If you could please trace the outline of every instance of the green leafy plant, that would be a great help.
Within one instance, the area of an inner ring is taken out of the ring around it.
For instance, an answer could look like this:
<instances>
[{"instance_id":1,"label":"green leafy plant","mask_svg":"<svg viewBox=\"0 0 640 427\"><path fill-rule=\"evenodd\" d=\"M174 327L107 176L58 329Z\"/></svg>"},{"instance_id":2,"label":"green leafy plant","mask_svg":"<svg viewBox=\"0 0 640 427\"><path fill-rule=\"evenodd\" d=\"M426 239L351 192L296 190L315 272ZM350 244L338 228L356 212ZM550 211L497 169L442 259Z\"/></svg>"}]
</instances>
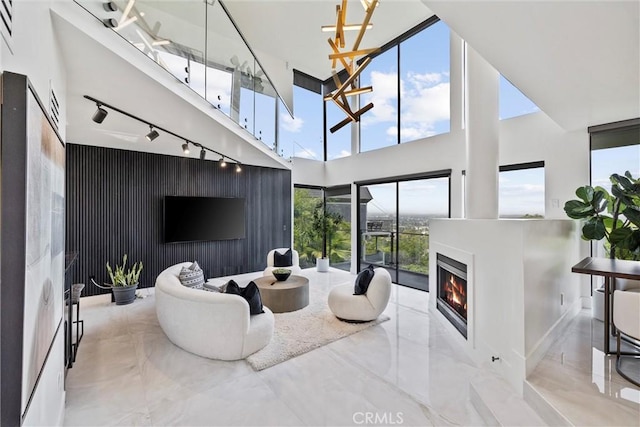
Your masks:
<instances>
[{"instance_id":1,"label":"green leafy plant","mask_svg":"<svg viewBox=\"0 0 640 427\"><path fill-rule=\"evenodd\" d=\"M606 239L605 247L609 250L610 258L640 260L640 179L634 178L628 170L624 176L616 174L609 176L612 184L611 193L601 187L584 186L577 189L576 194L580 200L570 200L565 203L564 209L569 218L585 220L582 230L582 238L586 240L597 240Z\"/></svg>"},{"instance_id":2,"label":"green leafy plant","mask_svg":"<svg viewBox=\"0 0 640 427\"><path fill-rule=\"evenodd\" d=\"M327 244L322 249L322 258L327 258L327 252L326 247L328 247L330 253L333 247L333 241L336 236L342 222L344 222L342 215L336 212L326 210L323 202L318 202L313 213L312 226L316 234L316 238L319 240L325 239Z\"/></svg>"},{"instance_id":3,"label":"green leafy plant","mask_svg":"<svg viewBox=\"0 0 640 427\"><path fill-rule=\"evenodd\" d=\"M115 265L114 270L107 261L106 266L113 287L124 287L138 284L140 274L143 268L143 262L137 262L129 269L126 268L127 260L127 254L125 254L122 261L122 265Z\"/></svg>"},{"instance_id":4,"label":"green leafy plant","mask_svg":"<svg viewBox=\"0 0 640 427\"><path fill-rule=\"evenodd\" d=\"M285 274L293 272L289 269L283 268L277 268L272 270L272 273L277 274Z\"/></svg>"}]
</instances>

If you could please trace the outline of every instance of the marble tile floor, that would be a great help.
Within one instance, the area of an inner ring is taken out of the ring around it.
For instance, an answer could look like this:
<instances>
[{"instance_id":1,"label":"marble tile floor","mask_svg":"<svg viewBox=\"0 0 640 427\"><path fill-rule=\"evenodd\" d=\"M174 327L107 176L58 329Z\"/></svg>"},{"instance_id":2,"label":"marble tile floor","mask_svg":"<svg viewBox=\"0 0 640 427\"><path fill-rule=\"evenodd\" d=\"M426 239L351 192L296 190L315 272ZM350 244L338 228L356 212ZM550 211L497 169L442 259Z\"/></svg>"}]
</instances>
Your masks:
<instances>
[{"instance_id":1,"label":"marble tile floor","mask_svg":"<svg viewBox=\"0 0 640 427\"><path fill-rule=\"evenodd\" d=\"M538 396L545 400L549 407L559 415L558 421L579 426L640 426L640 389L620 376L615 369L616 355L605 356L603 349L603 322L592 318L590 310L582 310L573 320L564 333L553 345L526 381ZM640 370L640 363L634 361L625 368Z\"/></svg>"},{"instance_id":2,"label":"marble tile floor","mask_svg":"<svg viewBox=\"0 0 640 427\"><path fill-rule=\"evenodd\" d=\"M471 380L485 374L466 356L456 340L450 338L440 319L428 312L428 293L394 285L390 302L385 312L392 319L257 373L245 361L225 362L206 359L191 354L173 345L160 329L155 314L153 289L140 290L146 297L126 306L114 306L107 295L82 299L82 316L85 321L85 332L74 367L67 373L65 425L227 425L232 426L341 425L486 425L469 400ZM330 287L353 278L349 273L333 269L328 273L318 273L311 269L304 271L314 286ZM567 349L564 360L578 359L582 348L577 345ZM519 418L518 425L539 425L540 418ZM532 380L532 384L552 380L543 370ZM543 362L551 363L558 350L552 350ZM256 274L235 276L239 282L249 280ZM587 404L581 408L585 412L608 409L595 409ZM580 321L571 326L580 330L585 327Z\"/></svg>"}]
</instances>

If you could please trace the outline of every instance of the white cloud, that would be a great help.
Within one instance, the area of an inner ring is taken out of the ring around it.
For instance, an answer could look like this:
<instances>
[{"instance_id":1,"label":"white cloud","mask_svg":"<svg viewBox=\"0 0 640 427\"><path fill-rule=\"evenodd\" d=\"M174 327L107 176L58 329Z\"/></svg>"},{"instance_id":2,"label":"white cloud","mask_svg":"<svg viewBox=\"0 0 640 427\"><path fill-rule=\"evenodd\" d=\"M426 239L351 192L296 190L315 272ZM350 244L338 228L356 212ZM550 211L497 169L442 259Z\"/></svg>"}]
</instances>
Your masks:
<instances>
[{"instance_id":1,"label":"white cloud","mask_svg":"<svg viewBox=\"0 0 640 427\"><path fill-rule=\"evenodd\" d=\"M396 137L398 132L397 126L390 126L386 131L387 136L394 137Z\"/></svg>"},{"instance_id":2,"label":"white cloud","mask_svg":"<svg viewBox=\"0 0 640 427\"><path fill-rule=\"evenodd\" d=\"M449 73L423 73L408 72L401 80L400 86L402 110L401 114L402 132L402 141L406 141L433 136L436 123L450 118L450 84L445 79ZM397 119L397 73L385 73L377 71L372 71L370 76L374 92L364 97L363 106L370 102L374 102L374 108L362 117L362 126L364 127L385 122L395 123ZM394 125L386 129L387 136L392 137L397 136L397 129Z\"/></svg>"},{"instance_id":3,"label":"white cloud","mask_svg":"<svg viewBox=\"0 0 640 427\"><path fill-rule=\"evenodd\" d=\"M416 84L421 83L426 85L430 85L435 84L441 82L443 74L439 73L429 73L421 74L409 71L407 74L407 79L416 83Z\"/></svg>"},{"instance_id":4,"label":"white cloud","mask_svg":"<svg viewBox=\"0 0 640 427\"><path fill-rule=\"evenodd\" d=\"M403 123L427 123L430 129L438 121L449 119L450 113L450 100L449 91L450 87L449 83L440 83L434 86L430 86L426 87L419 82L414 80L411 87L403 98L402 104L403 108L402 115L402 119Z\"/></svg>"},{"instance_id":5,"label":"white cloud","mask_svg":"<svg viewBox=\"0 0 640 427\"><path fill-rule=\"evenodd\" d=\"M292 118L289 114L285 112L280 115L280 122L284 130L292 133L296 133L300 132L304 124L304 120L299 117Z\"/></svg>"}]
</instances>

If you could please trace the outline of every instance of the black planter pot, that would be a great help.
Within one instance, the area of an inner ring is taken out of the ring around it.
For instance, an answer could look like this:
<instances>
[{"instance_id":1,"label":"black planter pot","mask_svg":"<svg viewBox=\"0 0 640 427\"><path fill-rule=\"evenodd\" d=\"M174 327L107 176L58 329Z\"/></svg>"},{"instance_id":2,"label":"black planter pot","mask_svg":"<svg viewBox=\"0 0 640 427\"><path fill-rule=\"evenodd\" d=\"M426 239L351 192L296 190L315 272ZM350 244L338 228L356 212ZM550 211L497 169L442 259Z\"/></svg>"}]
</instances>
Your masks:
<instances>
[{"instance_id":1,"label":"black planter pot","mask_svg":"<svg viewBox=\"0 0 640 427\"><path fill-rule=\"evenodd\" d=\"M132 303L136 298L137 284L125 287L112 287L114 298L116 305L126 305Z\"/></svg>"}]
</instances>

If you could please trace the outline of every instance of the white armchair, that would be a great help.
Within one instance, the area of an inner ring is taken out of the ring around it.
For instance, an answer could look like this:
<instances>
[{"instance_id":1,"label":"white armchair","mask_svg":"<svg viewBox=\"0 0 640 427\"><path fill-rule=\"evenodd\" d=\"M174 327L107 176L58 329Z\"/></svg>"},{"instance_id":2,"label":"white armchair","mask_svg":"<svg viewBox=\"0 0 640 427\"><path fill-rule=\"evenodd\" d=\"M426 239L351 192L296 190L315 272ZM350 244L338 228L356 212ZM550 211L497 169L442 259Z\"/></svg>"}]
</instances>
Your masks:
<instances>
[{"instance_id":1,"label":"white armchair","mask_svg":"<svg viewBox=\"0 0 640 427\"><path fill-rule=\"evenodd\" d=\"M291 248L292 254L292 265L290 266L278 267L274 266L274 254L276 250L279 254L284 254L290 248L278 248L270 251L267 255L267 266L264 271L263 275L270 275L274 269L279 268L284 268L291 269L294 275L301 273L302 270L299 266L299 255L296 250Z\"/></svg>"},{"instance_id":2,"label":"white armchair","mask_svg":"<svg viewBox=\"0 0 640 427\"><path fill-rule=\"evenodd\" d=\"M624 291L616 290L614 293L613 316L614 324L617 329L617 350L616 371L623 377L637 386L640 386L640 366L634 363L634 369L635 375L631 376L624 371L621 366L622 358L640 358L639 356L621 355L621 334L625 335L636 340L640 340L640 292L634 291Z\"/></svg>"},{"instance_id":3,"label":"white armchair","mask_svg":"<svg viewBox=\"0 0 640 427\"><path fill-rule=\"evenodd\" d=\"M384 311L389 301L391 290L391 277L387 270L383 268L375 268L374 275L365 294L361 295L354 295L354 282L352 282L334 287L329 293L328 302L329 307L335 316L342 320L351 321L362 322L374 320Z\"/></svg>"}]
</instances>

